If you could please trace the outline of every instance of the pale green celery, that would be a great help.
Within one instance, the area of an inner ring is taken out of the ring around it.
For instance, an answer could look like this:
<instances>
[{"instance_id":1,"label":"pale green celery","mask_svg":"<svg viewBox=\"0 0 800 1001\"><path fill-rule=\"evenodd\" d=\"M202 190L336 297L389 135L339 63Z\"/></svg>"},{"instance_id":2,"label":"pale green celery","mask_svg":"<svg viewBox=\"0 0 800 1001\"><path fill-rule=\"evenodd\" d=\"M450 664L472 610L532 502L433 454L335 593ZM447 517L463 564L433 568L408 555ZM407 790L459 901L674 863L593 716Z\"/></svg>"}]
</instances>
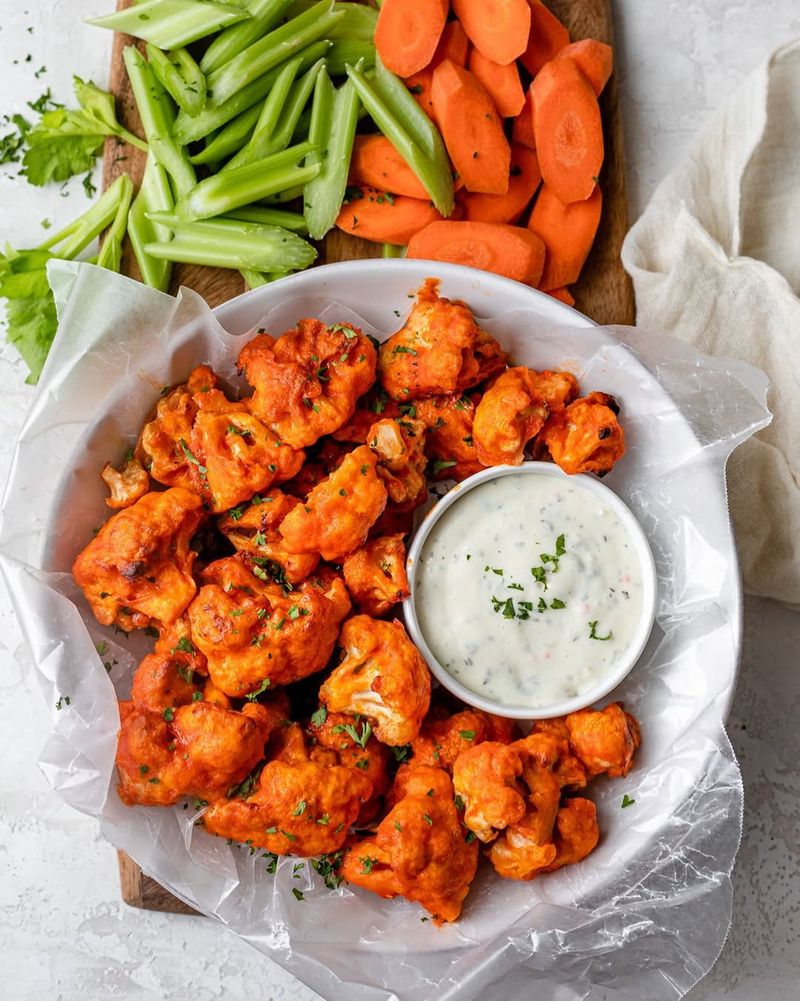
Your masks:
<instances>
[{"instance_id":1,"label":"pale green celery","mask_svg":"<svg viewBox=\"0 0 800 1001\"><path fill-rule=\"evenodd\" d=\"M259 117L250 140L221 170L228 171L263 158L270 154L269 141L298 72L301 61L300 57L296 57L283 65L274 84L261 109Z\"/></svg>"},{"instance_id":2,"label":"pale green celery","mask_svg":"<svg viewBox=\"0 0 800 1001\"><path fill-rule=\"evenodd\" d=\"M433 158L438 156L438 147L444 148L439 132L434 124L420 107L402 80L385 67L379 55L376 54L374 76L371 82L374 89L406 133L422 150L426 156Z\"/></svg>"},{"instance_id":3,"label":"pale green celery","mask_svg":"<svg viewBox=\"0 0 800 1001\"><path fill-rule=\"evenodd\" d=\"M221 224L214 220L208 220L198 223L188 223L175 230L172 240L166 243L148 243L144 250L153 256L172 261L207 266L268 272L304 269L312 263L317 255L313 246L297 235L281 228L241 222L234 228L229 220Z\"/></svg>"},{"instance_id":4,"label":"pale green celery","mask_svg":"<svg viewBox=\"0 0 800 1001\"><path fill-rule=\"evenodd\" d=\"M280 205L286 204L302 197L304 193L305 185L296 185L271 195L267 196L260 200L267 206Z\"/></svg>"},{"instance_id":5,"label":"pale green celery","mask_svg":"<svg viewBox=\"0 0 800 1001\"><path fill-rule=\"evenodd\" d=\"M327 37L328 31L345 15L331 12L333 0L321 0L314 7L266 35L209 76L208 85L216 102L223 102L265 73L314 42Z\"/></svg>"},{"instance_id":6,"label":"pale green celery","mask_svg":"<svg viewBox=\"0 0 800 1001\"><path fill-rule=\"evenodd\" d=\"M149 63L156 77L181 110L192 116L196 116L203 109L206 99L206 81L203 73L198 65L186 49L178 49L167 53L148 42L146 49Z\"/></svg>"},{"instance_id":7,"label":"pale green celery","mask_svg":"<svg viewBox=\"0 0 800 1001\"><path fill-rule=\"evenodd\" d=\"M335 92L329 114L326 115L325 102L329 100L329 96L324 96L325 84L315 95L315 105L319 96L322 103L316 118L312 109L311 141L326 153L319 176L307 185L304 194L304 213L307 220L310 236L320 240L334 224L341 207L346 187L358 115L359 101L358 93L352 81L348 80ZM322 140L327 130L327 141Z\"/></svg>"},{"instance_id":8,"label":"pale green celery","mask_svg":"<svg viewBox=\"0 0 800 1001\"><path fill-rule=\"evenodd\" d=\"M261 112L259 105L255 105L239 115L226 126L221 129L206 145L202 151L190 157L191 162L196 165L214 164L222 161L240 149L249 141Z\"/></svg>"},{"instance_id":9,"label":"pale green celery","mask_svg":"<svg viewBox=\"0 0 800 1001\"><path fill-rule=\"evenodd\" d=\"M374 45L371 41L343 39L334 40L327 57L328 65L328 71L331 76L345 76L347 66L356 64L359 60L363 60L365 70L373 69L376 59L376 50Z\"/></svg>"},{"instance_id":10,"label":"pale green celery","mask_svg":"<svg viewBox=\"0 0 800 1001\"><path fill-rule=\"evenodd\" d=\"M148 160L138 194L131 207L128 218L128 233L143 281L148 285L161 291L168 291L172 268L171 262L154 258L145 252L144 247L149 242L163 242L171 238L171 229L149 219L149 213L170 213L174 207L174 199L166 171L150 156Z\"/></svg>"},{"instance_id":11,"label":"pale green celery","mask_svg":"<svg viewBox=\"0 0 800 1001\"><path fill-rule=\"evenodd\" d=\"M279 22L291 4L291 0L250 0L246 5L250 18L223 30L210 44L203 56L200 65L204 73L210 73L219 68L266 34Z\"/></svg>"},{"instance_id":12,"label":"pale green celery","mask_svg":"<svg viewBox=\"0 0 800 1001\"><path fill-rule=\"evenodd\" d=\"M130 180L126 175L121 175L103 194L99 200L84 214L57 233L48 238L38 249L43 250L50 250L60 244L64 245L52 252L57 256L69 260L74 258L96 237L114 221L120 204L125 196Z\"/></svg>"},{"instance_id":13,"label":"pale green celery","mask_svg":"<svg viewBox=\"0 0 800 1001\"><path fill-rule=\"evenodd\" d=\"M310 106L305 108L298 121L292 138L296 142L302 141L309 138L311 121L312 108ZM369 116L363 105L359 105L358 117L359 121Z\"/></svg>"},{"instance_id":14,"label":"pale green celery","mask_svg":"<svg viewBox=\"0 0 800 1001\"><path fill-rule=\"evenodd\" d=\"M405 248L404 246L385 243L382 246L382 257L386 259L401 258L405 257Z\"/></svg>"},{"instance_id":15,"label":"pale green celery","mask_svg":"<svg viewBox=\"0 0 800 1001\"><path fill-rule=\"evenodd\" d=\"M415 140L410 137L373 87L358 70L348 66L348 77L376 125L403 158L424 186L435 206L443 216L449 216L454 208L453 181L448 159L427 157Z\"/></svg>"},{"instance_id":16,"label":"pale green celery","mask_svg":"<svg viewBox=\"0 0 800 1001\"><path fill-rule=\"evenodd\" d=\"M314 90L317 79L325 65L325 59L318 61L294 86L284 106L277 124L268 142L267 150L268 154L274 154L288 147L294 135L298 121Z\"/></svg>"},{"instance_id":17,"label":"pale green celery","mask_svg":"<svg viewBox=\"0 0 800 1001\"><path fill-rule=\"evenodd\" d=\"M87 23L136 37L152 43L164 50L180 48L249 17L247 11L227 3L216 3L204 0L145 0L135 5L94 19L89 19Z\"/></svg>"},{"instance_id":18,"label":"pale green celery","mask_svg":"<svg viewBox=\"0 0 800 1001\"><path fill-rule=\"evenodd\" d=\"M239 269L241 275L248 287L252 289L275 281L294 273L293 271L265 273L246 269Z\"/></svg>"},{"instance_id":19,"label":"pale green celery","mask_svg":"<svg viewBox=\"0 0 800 1001\"><path fill-rule=\"evenodd\" d=\"M228 172L211 176L201 182L177 202L176 211L180 218L189 221L207 218L224 214L265 197L308 182L318 174L320 169L319 165L299 167L295 165L312 149L311 143L302 143L274 155L234 169Z\"/></svg>"},{"instance_id":20,"label":"pale green celery","mask_svg":"<svg viewBox=\"0 0 800 1001\"><path fill-rule=\"evenodd\" d=\"M157 162L161 164L173 180L177 194L182 196L196 186L196 174L186 152L172 136L172 109L167 95L148 64L136 47L130 46L124 49L123 57L142 124L151 151Z\"/></svg>"},{"instance_id":21,"label":"pale green celery","mask_svg":"<svg viewBox=\"0 0 800 1001\"><path fill-rule=\"evenodd\" d=\"M128 215L133 195L133 183L129 175L123 173L118 180L122 181L119 203L113 220L104 237L98 256L97 265L117 273L120 269L122 250L122 242L126 233Z\"/></svg>"},{"instance_id":22,"label":"pale green celery","mask_svg":"<svg viewBox=\"0 0 800 1001\"><path fill-rule=\"evenodd\" d=\"M372 41L377 22L378 14L374 8L358 3L335 1L334 11L341 12L346 16L329 32L327 37L333 40L343 39ZM294 17L307 10L314 4L315 0L294 0L287 12L289 17Z\"/></svg>"},{"instance_id":23,"label":"pale green celery","mask_svg":"<svg viewBox=\"0 0 800 1001\"><path fill-rule=\"evenodd\" d=\"M183 145L202 139L218 128L234 124L233 120L259 102L263 101L273 86L282 66L277 66L240 90L230 98L222 102L216 100L213 94L209 94L205 109L197 116L193 118L180 111L175 121L174 134L177 141ZM325 39L309 46L300 53L302 60L300 71L304 71L328 52L332 44ZM222 131L216 138L222 139Z\"/></svg>"},{"instance_id":24,"label":"pale green celery","mask_svg":"<svg viewBox=\"0 0 800 1001\"><path fill-rule=\"evenodd\" d=\"M284 210L274 209L253 205L234 210L223 216L217 216L207 222L215 224L223 224L227 223L234 228L241 222L257 223L262 225L275 226L295 232L305 234L307 230L305 218L301 214ZM148 213L148 218L152 221L168 231L186 225L173 211L158 211ZM200 225L199 221L191 225Z\"/></svg>"}]
</instances>

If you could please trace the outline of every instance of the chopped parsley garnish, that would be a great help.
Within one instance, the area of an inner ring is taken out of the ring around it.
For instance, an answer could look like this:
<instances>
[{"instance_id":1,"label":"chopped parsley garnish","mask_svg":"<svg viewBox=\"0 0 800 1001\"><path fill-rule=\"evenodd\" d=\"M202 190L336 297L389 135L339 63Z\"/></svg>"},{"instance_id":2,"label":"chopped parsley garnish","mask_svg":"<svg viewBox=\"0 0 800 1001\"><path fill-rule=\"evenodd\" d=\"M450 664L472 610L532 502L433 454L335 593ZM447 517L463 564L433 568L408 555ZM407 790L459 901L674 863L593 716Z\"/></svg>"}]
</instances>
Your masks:
<instances>
[{"instance_id":1,"label":"chopped parsley garnish","mask_svg":"<svg viewBox=\"0 0 800 1001\"><path fill-rule=\"evenodd\" d=\"M303 814L306 810L307 804L305 800L299 800L293 812L292 816L299 816Z\"/></svg>"},{"instance_id":2,"label":"chopped parsley garnish","mask_svg":"<svg viewBox=\"0 0 800 1001\"><path fill-rule=\"evenodd\" d=\"M417 355L418 353L416 349L411 348L404 345L396 345L392 350L392 354L406 354Z\"/></svg>"},{"instance_id":3,"label":"chopped parsley garnish","mask_svg":"<svg viewBox=\"0 0 800 1001\"><path fill-rule=\"evenodd\" d=\"M304 893L296 887L292 887L292 892L296 900L300 901L304 901L305 899Z\"/></svg>"},{"instance_id":4,"label":"chopped parsley garnish","mask_svg":"<svg viewBox=\"0 0 800 1001\"><path fill-rule=\"evenodd\" d=\"M174 718L174 712L172 707L168 707L163 710L163 716L164 720L168 722L172 722Z\"/></svg>"},{"instance_id":5,"label":"chopped parsley garnish","mask_svg":"<svg viewBox=\"0 0 800 1001\"><path fill-rule=\"evenodd\" d=\"M433 821L429 814L423 814L423 818L425 821L429 826L433 826Z\"/></svg>"},{"instance_id":6,"label":"chopped parsley garnish","mask_svg":"<svg viewBox=\"0 0 800 1001\"><path fill-rule=\"evenodd\" d=\"M248 701L253 701L261 694L267 690L271 683L269 678L264 678L258 688L245 696Z\"/></svg>"},{"instance_id":7,"label":"chopped parsley garnish","mask_svg":"<svg viewBox=\"0 0 800 1001\"><path fill-rule=\"evenodd\" d=\"M327 888L332 889L337 889L343 880L338 871L344 854L343 850L329 855L323 855L316 859L310 859L311 867L322 877Z\"/></svg>"},{"instance_id":8,"label":"chopped parsley garnish","mask_svg":"<svg viewBox=\"0 0 800 1001\"><path fill-rule=\"evenodd\" d=\"M396 762L401 763L407 761L411 753L411 745L404 745L402 746L395 746L391 748L394 754Z\"/></svg>"},{"instance_id":9,"label":"chopped parsley garnish","mask_svg":"<svg viewBox=\"0 0 800 1001\"><path fill-rule=\"evenodd\" d=\"M519 590L521 591L524 590L523 586L517 583L513 583L506 586L510 589Z\"/></svg>"},{"instance_id":10,"label":"chopped parsley garnish","mask_svg":"<svg viewBox=\"0 0 800 1001\"><path fill-rule=\"evenodd\" d=\"M187 636L181 636L178 642L171 652L174 653L178 651L189 654L193 654L196 652L195 648Z\"/></svg>"},{"instance_id":11,"label":"chopped parsley garnish","mask_svg":"<svg viewBox=\"0 0 800 1001\"><path fill-rule=\"evenodd\" d=\"M611 630L604 636L598 635L597 631L598 621L594 620L588 623L589 627L589 638L594 640L603 641L607 641L613 637L613 631Z\"/></svg>"},{"instance_id":12,"label":"chopped parsley garnish","mask_svg":"<svg viewBox=\"0 0 800 1001\"><path fill-rule=\"evenodd\" d=\"M621 808L625 808L636 803L635 799L631 798L626 794L624 794L621 804Z\"/></svg>"},{"instance_id":13,"label":"chopped parsley garnish","mask_svg":"<svg viewBox=\"0 0 800 1001\"><path fill-rule=\"evenodd\" d=\"M311 724L316 727L321 727L324 723L327 717L327 707L322 706L311 715Z\"/></svg>"},{"instance_id":14,"label":"chopped parsley garnish","mask_svg":"<svg viewBox=\"0 0 800 1001\"><path fill-rule=\"evenodd\" d=\"M371 873L373 869L374 865L377 861L377 859L367 856L365 857L361 857L360 860L362 864L362 872L367 873Z\"/></svg>"},{"instance_id":15,"label":"chopped parsley garnish","mask_svg":"<svg viewBox=\"0 0 800 1001\"><path fill-rule=\"evenodd\" d=\"M361 725L361 733L358 732L355 724L338 724L332 728L332 733L346 733L360 748L365 748L368 741L372 733L372 729L369 721L364 721Z\"/></svg>"},{"instance_id":16,"label":"chopped parsley garnish","mask_svg":"<svg viewBox=\"0 0 800 1001\"><path fill-rule=\"evenodd\" d=\"M466 740L471 741L475 739L476 733L474 730L460 730L459 733L461 737Z\"/></svg>"},{"instance_id":17,"label":"chopped parsley garnish","mask_svg":"<svg viewBox=\"0 0 800 1001\"><path fill-rule=\"evenodd\" d=\"M546 570L543 566L531 567L531 573L537 583L543 584L544 590L548 590L548 586L546 578Z\"/></svg>"},{"instance_id":18,"label":"chopped parsley garnish","mask_svg":"<svg viewBox=\"0 0 800 1001\"><path fill-rule=\"evenodd\" d=\"M230 423L227 428L227 433L244 437L248 436L252 436L252 432L247 429L241 429Z\"/></svg>"},{"instance_id":19,"label":"chopped parsley garnish","mask_svg":"<svg viewBox=\"0 0 800 1001\"><path fill-rule=\"evenodd\" d=\"M193 684L193 669L185 665L176 665L176 669L178 674L185 683L189 685Z\"/></svg>"},{"instance_id":20,"label":"chopped parsley garnish","mask_svg":"<svg viewBox=\"0 0 800 1001\"><path fill-rule=\"evenodd\" d=\"M234 508L230 509L228 513L230 518L234 521L238 521L242 516L244 512L243 506L239 506Z\"/></svg>"},{"instance_id":21,"label":"chopped parsley garnish","mask_svg":"<svg viewBox=\"0 0 800 1001\"><path fill-rule=\"evenodd\" d=\"M457 465L456 460L450 460L436 459L431 463L431 467L434 474L437 474L445 469L451 468Z\"/></svg>"},{"instance_id":22,"label":"chopped parsley garnish","mask_svg":"<svg viewBox=\"0 0 800 1001\"><path fill-rule=\"evenodd\" d=\"M207 467L200 462L193 454L183 438L179 438L179 444L188 462L196 466L201 477L204 479L207 474Z\"/></svg>"},{"instance_id":23,"label":"chopped parsley garnish","mask_svg":"<svg viewBox=\"0 0 800 1001\"><path fill-rule=\"evenodd\" d=\"M550 607L552 609L562 609L566 607L566 603L560 599L556 598L551 602Z\"/></svg>"},{"instance_id":24,"label":"chopped parsley garnish","mask_svg":"<svg viewBox=\"0 0 800 1001\"><path fill-rule=\"evenodd\" d=\"M148 765L144 764L139 764L139 773L143 776L147 774L150 770Z\"/></svg>"}]
</instances>

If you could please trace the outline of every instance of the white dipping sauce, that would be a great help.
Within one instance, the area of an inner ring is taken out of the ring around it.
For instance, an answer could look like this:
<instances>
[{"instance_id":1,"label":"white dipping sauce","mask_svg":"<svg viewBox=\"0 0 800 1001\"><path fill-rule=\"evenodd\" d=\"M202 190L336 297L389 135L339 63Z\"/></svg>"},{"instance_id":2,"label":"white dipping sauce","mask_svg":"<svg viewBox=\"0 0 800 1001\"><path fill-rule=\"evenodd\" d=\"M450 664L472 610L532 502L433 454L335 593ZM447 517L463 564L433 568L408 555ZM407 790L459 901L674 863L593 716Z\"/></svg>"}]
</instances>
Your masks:
<instances>
[{"instance_id":1,"label":"white dipping sauce","mask_svg":"<svg viewBox=\"0 0 800 1001\"><path fill-rule=\"evenodd\" d=\"M421 631L440 665L469 691L506 705L535 708L581 695L609 675L635 634L643 607L643 575L637 547L619 516L600 496L573 480L547 475L505 475L473 487L453 503L433 526L421 550L416 570L415 605Z\"/></svg>"}]
</instances>

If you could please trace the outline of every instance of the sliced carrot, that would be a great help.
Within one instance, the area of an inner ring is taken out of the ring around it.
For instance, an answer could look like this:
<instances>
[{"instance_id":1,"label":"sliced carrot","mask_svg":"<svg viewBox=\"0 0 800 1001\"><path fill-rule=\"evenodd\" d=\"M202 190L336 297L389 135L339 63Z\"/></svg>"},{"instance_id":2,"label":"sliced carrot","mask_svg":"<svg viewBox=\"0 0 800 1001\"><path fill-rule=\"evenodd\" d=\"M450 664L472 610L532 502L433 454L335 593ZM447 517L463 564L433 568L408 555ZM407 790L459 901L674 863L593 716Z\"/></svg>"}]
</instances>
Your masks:
<instances>
[{"instance_id":1,"label":"sliced carrot","mask_svg":"<svg viewBox=\"0 0 800 1001\"><path fill-rule=\"evenodd\" d=\"M469 52L469 40L464 29L459 21L455 20L446 23L432 61L434 65L448 59L461 66L466 66Z\"/></svg>"},{"instance_id":2,"label":"sliced carrot","mask_svg":"<svg viewBox=\"0 0 800 1001\"><path fill-rule=\"evenodd\" d=\"M527 0L453 0L453 9L471 42L487 58L502 65L508 65L525 52L527 46L531 22L531 11Z\"/></svg>"},{"instance_id":3,"label":"sliced carrot","mask_svg":"<svg viewBox=\"0 0 800 1001\"><path fill-rule=\"evenodd\" d=\"M373 188L363 187L358 194L343 205L336 222L338 228L355 236L375 242L406 245L414 234L442 217L428 200L398 196Z\"/></svg>"},{"instance_id":4,"label":"sliced carrot","mask_svg":"<svg viewBox=\"0 0 800 1001\"><path fill-rule=\"evenodd\" d=\"M508 190L510 162L510 147L503 130L502 122L486 90L473 74L448 59L434 69L432 93L435 116L453 165L468 190L492 194L503 194Z\"/></svg>"},{"instance_id":5,"label":"sliced carrot","mask_svg":"<svg viewBox=\"0 0 800 1001\"><path fill-rule=\"evenodd\" d=\"M478 49L473 49L469 58L469 69L483 85L492 99L501 117L516 117L522 110L525 103L525 95L520 81L519 72L515 63L504 66L487 59Z\"/></svg>"},{"instance_id":6,"label":"sliced carrot","mask_svg":"<svg viewBox=\"0 0 800 1001\"><path fill-rule=\"evenodd\" d=\"M591 84L571 59L549 61L538 73L532 85L532 93L535 143L544 182L562 202L568 203L588 198L593 193L604 157L604 146L601 116L597 99Z\"/></svg>"},{"instance_id":7,"label":"sliced carrot","mask_svg":"<svg viewBox=\"0 0 800 1001\"><path fill-rule=\"evenodd\" d=\"M356 185L366 185L395 194L426 200L429 196L424 186L388 139L381 135L355 136L350 168L350 183Z\"/></svg>"},{"instance_id":8,"label":"sliced carrot","mask_svg":"<svg viewBox=\"0 0 800 1001\"><path fill-rule=\"evenodd\" d=\"M492 195L467 193L458 198L465 210L465 218L470 221L478 221L504 223L514 223L520 218L541 183L541 175L535 151L524 145L514 143L511 148L511 165L508 192L504 195Z\"/></svg>"},{"instance_id":9,"label":"sliced carrot","mask_svg":"<svg viewBox=\"0 0 800 1001\"><path fill-rule=\"evenodd\" d=\"M407 257L459 264L491 272L532 285L538 284L544 262L544 244L535 233L519 227L495 223L463 221L455 222L448 221L434 222L414 235L408 243Z\"/></svg>"},{"instance_id":10,"label":"sliced carrot","mask_svg":"<svg viewBox=\"0 0 800 1001\"><path fill-rule=\"evenodd\" d=\"M569 44L569 32L560 20L539 0L529 0L531 19L529 39L526 49L520 56L521 61L530 74L534 77L547 62L554 58L559 51Z\"/></svg>"},{"instance_id":11,"label":"sliced carrot","mask_svg":"<svg viewBox=\"0 0 800 1001\"><path fill-rule=\"evenodd\" d=\"M535 204L527 227L542 238L546 248L545 264L538 286L541 290L548 291L574 283L578 278L594 241L602 211L602 193L598 184L589 199L564 204L546 184L542 188Z\"/></svg>"},{"instance_id":12,"label":"sliced carrot","mask_svg":"<svg viewBox=\"0 0 800 1001\"><path fill-rule=\"evenodd\" d=\"M449 6L448 0L383 0L374 34L375 45L385 66L394 73L405 78L425 68L432 60L446 23Z\"/></svg>"},{"instance_id":13,"label":"sliced carrot","mask_svg":"<svg viewBox=\"0 0 800 1001\"><path fill-rule=\"evenodd\" d=\"M588 79L596 93L599 97L613 71L613 51L610 46L595 39L586 39L570 44L561 49L555 57L556 59L571 58Z\"/></svg>"},{"instance_id":14,"label":"sliced carrot","mask_svg":"<svg viewBox=\"0 0 800 1001\"><path fill-rule=\"evenodd\" d=\"M433 77L433 69L429 66L405 79L406 84L412 95L420 107L430 119L434 121L434 111L431 93Z\"/></svg>"},{"instance_id":15,"label":"sliced carrot","mask_svg":"<svg viewBox=\"0 0 800 1001\"><path fill-rule=\"evenodd\" d=\"M513 125L512 137L514 142L521 143L535 150L535 140L533 124L533 109L532 90L530 87L525 97L525 102L523 108L514 120Z\"/></svg>"},{"instance_id":16,"label":"sliced carrot","mask_svg":"<svg viewBox=\"0 0 800 1001\"><path fill-rule=\"evenodd\" d=\"M570 306L574 306L576 300L567 287L563 286L562 287L547 290L546 294Z\"/></svg>"}]
</instances>

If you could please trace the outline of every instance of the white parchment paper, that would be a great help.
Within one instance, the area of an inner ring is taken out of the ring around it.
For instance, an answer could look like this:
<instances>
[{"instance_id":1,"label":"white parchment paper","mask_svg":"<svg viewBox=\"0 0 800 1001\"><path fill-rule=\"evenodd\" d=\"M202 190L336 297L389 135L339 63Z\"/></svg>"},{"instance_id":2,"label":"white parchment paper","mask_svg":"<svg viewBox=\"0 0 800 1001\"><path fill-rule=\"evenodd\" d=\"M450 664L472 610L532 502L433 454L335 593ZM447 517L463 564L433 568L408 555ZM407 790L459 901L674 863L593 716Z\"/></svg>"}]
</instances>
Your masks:
<instances>
[{"instance_id":1,"label":"white parchment paper","mask_svg":"<svg viewBox=\"0 0 800 1001\"><path fill-rule=\"evenodd\" d=\"M187 903L220 920L331 1001L470 1001L487 993L495 1000L607 998L658 1001L681 997L713 964L727 933L731 905L730 872L739 842L742 800L741 777L722 724L734 687L740 623L738 572L725 502L724 467L731 450L768 422L765 376L745 364L703 356L683 343L638 329L551 325L533 308L507 308L499 298L476 303L482 321L522 365L571 368L587 392L598 388L616 394L622 405L629 451L606 481L630 505L648 534L657 564L660 591L656 627L637 668L610 698L622 698L642 723L644 740L635 769L626 779L592 784L604 838L589 860L528 884L504 881L481 869L460 922L437 930L413 904L348 889L330 892L308 866L295 875L292 860L282 860L275 875L267 874L261 853L229 845L194 825L198 815L188 802L169 809L122 806L115 791L116 699L128 695L132 670L151 643L142 636L116 636L96 623L68 573L73 559L108 513L98 473L106 460L120 460L164 386L183 380L194 365L206 361L234 386L242 331L227 333L197 295L184 290L177 300L91 266L58 263L50 271L60 315L59 333L21 436L2 506L0 559L45 698L53 708L53 729L40 764L64 801L100 819L104 835ZM283 282L262 324L277 333L304 315L318 315L320 301L308 293L309 276ZM325 306L324 320L353 319L380 339L391 333L408 301L382 303L387 318L380 328L352 312L346 294ZM460 276L478 273L444 266L443 294L458 294ZM412 262L381 262L389 271ZM303 889L306 900L295 900L291 887ZM621 810L623 792L636 803Z\"/></svg>"}]
</instances>

